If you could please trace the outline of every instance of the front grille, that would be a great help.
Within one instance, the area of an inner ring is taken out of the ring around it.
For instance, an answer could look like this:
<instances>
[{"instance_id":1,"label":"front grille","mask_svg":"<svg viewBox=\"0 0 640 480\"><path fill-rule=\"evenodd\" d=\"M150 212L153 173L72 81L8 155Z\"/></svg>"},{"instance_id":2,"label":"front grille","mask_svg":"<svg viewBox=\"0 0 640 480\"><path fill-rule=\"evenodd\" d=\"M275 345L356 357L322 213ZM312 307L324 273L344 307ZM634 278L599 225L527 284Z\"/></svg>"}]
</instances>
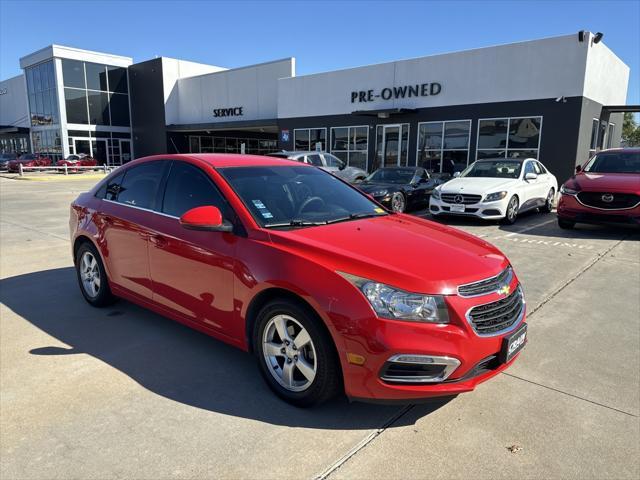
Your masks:
<instances>
[{"instance_id":1,"label":"front grille","mask_svg":"<svg viewBox=\"0 0 640 480\"><path fill-rule=\"evenodd\" d=\"M588 206L600 209L608 209L606 210L633 208L635 206L640 202L640 196L635 194L627 193L595 192L590 192L582 191L577 194L579 201L585 205ZM611 201L607 201L603 200L603 196L606 200L611 199Z\"/></svg>"},{"instance_id":2,"label":"front grille","mask_svg":"<svg viewBox=\"0 0 640 480\"><path fill-rule=\"evenodd\" d=\"M478 211L478 208L465 208L465 211L463 212L454 212L460 214L470 213L474 213ZM442 210L445 211L449 212L450 211L450 207L446 206L442 206Z\"/></svg>"},{"instance_id":3,"label":"front grille","mask_svg":"<svg viewBox=\"0 0 640 480\"><path fill-rule=\"evenodd\" d=\"M524 308L524 299L520 286L510 295L504 298L494 302L472 308L468 313L468 319L476 332L480 335L493 335L511 327L519 318Z\"/></svg>"},{"instance_id":4,"label":"front grille","mask_svg":"<svg viewBox=\"0 0 640 480\"><path fill-rule=\"evenodd\" d=\"M441 193L441 201L452 204L463 204L467 205L479 203L482 197L481 195L463 194L445 193Z\"/></svg>"},{"instance_id":5,"label":"front grille","mask_svg":"<svg viewBox=\"0 0 640 480\"><path fill-rule=\"evenodd\" d=\"M458 289L458 295L465 297L471 297L488 294L500 290L502 287L510 285L513 275L512 267L508 267L498 275L480 281L459 286Z\"/></svg>"}]
</instances>

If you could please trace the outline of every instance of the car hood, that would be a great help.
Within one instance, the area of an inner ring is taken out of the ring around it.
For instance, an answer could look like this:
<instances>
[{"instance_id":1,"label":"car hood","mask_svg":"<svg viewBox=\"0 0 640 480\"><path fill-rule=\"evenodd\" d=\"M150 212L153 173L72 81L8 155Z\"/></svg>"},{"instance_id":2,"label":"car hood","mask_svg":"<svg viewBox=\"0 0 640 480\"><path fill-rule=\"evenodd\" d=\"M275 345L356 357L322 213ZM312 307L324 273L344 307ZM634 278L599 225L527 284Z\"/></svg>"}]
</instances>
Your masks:
<instances>
[{"instance_id":1,"label":"car hood","mask_svg":"<svg viewBox=\"0 0 640 480\"><path fill-rule=\"evenodd\" d=\"M623 192L640 194L640 174L603 173L594 173L582 172L569 179L566 183L567 187L579 190L592 191Z\"/></svg>"},{"instance_id":2,"label":"car hood","mask_svg":"<svg viewBox=\"0 0 640 480\"><path fill-rule=\"evenodd\" d=\"M400 214L391 215L286 231L269 231L271 239L276 246L321 264L330 269L385 283L410 292L441 294L454 294L457 286L497 275L508 265L508 260L496 247L478 238L459 230L419 218Z\"/></svg>"},{"instance_id":3,"label":"car hood","mask_svg":"<svg viewBox=\"0 0 640 480\"><path fill-rule=\"evenodd\" d=\"M492 193L497 191L506 190L512 186L517 182L517 179L512 179L485 177L467 177L463 178L455 178L448 181L440 187L440 192L451 193L456 193L479 194Z\"/></svg>"}]
</instances>

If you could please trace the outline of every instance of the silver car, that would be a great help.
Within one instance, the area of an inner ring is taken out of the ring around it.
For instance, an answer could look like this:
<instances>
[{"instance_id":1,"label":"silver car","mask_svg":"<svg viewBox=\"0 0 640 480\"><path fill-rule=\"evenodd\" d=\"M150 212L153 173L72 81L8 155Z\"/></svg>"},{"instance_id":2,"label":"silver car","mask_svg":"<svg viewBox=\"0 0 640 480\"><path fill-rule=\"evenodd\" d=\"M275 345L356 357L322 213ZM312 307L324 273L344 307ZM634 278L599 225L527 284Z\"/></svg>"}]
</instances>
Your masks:
<instances>
[{"instance_id":1,"label":"silver car","mask_svg":"<svg viewBox=\"0 0 640 480\"><path fill-rule=\"evenodd\" d=\"M278 157L309 164L316 166L350 183L357 183L365 179L369 175L366 171L356 167L348 166L340 159L330 153L319 151L283 151L267 154L270 156Z\"/></svg>"}]
</instances>

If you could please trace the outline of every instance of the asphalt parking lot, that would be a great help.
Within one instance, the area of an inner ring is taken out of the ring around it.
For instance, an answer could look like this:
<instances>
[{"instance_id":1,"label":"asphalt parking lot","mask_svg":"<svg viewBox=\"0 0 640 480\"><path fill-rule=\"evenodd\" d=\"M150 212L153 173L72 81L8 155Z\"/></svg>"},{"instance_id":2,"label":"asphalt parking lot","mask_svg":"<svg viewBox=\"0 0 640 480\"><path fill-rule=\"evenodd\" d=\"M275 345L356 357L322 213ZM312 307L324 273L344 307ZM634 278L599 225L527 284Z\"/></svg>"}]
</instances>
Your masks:
<instances>
[{"instance_id":1,"label":"asphalt parking lot","mask_svg":"<svg viewBox=\"0 0 640 480\"><path fill-rule=\"evenodd\" d=\"M359 478L551 478L636 479L640 477L640 235L639 231L586 226L570 232L558 229L554 214L528 214L509 227L466 220L446 221L496 244L511 260L523 284L528 304L529 344L513 367L470 393L448 401L412 406L377 406L338 399L317 409L299 410L280 401L265 387L251 356L124 301L104 310L91 309L78 292L68 241L68 204L79 192L87 189L96 179L23 182L0 177L0 475L1 479L52 478Z\"/></svg>"}]
</instances>

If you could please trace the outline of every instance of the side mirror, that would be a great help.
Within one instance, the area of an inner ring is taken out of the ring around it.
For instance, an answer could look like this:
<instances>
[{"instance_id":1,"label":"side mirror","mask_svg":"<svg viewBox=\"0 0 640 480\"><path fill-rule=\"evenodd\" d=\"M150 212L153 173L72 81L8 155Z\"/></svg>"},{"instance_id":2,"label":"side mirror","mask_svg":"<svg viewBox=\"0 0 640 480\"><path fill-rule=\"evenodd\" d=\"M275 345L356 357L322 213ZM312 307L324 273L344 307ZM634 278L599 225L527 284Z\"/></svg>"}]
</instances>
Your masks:
<instances>
[{"instance_id":1,"label":"side mirror","mask_svg":"<svg viewBox=\"0 0 640 480\"><path fill-rule=\"evenodd\" d=\"M453 173L453 177L455 178L459 177L461 172L457 171Z\"/></svg>"},{"instance_id":2,"label":"side mirror","mask_svg":"<svg viewBox=\"0 0 640 480\"><path fill-rule=\"evenodd\" d=\"M232 232L234 226L229 222L223 220L220 210L214 206L201 206L189 210L182 215L179 220L180 224L186 229L204 231Z\"/></svg>"},{"instance_id":3,"label":"side mirror","mask_svg":"<svg viewBox=\"0 0 640 480\"><path fill-rule=\"evenodd\" d=\"M536 180L538 176L537 174L532 172L527 172L525 176L525 180Z\"/></svg>"},{"instance_id":4,"label":"side mirror","mask_svg":"<svg viewBox=\"0 0 640 480\"><path fill-rule=\"evenodd\" d=\"M579 163L578 165L576 165L575 169L576 173L578 173L582 171L582 167Z\"/></svg>"}]
</instances>

